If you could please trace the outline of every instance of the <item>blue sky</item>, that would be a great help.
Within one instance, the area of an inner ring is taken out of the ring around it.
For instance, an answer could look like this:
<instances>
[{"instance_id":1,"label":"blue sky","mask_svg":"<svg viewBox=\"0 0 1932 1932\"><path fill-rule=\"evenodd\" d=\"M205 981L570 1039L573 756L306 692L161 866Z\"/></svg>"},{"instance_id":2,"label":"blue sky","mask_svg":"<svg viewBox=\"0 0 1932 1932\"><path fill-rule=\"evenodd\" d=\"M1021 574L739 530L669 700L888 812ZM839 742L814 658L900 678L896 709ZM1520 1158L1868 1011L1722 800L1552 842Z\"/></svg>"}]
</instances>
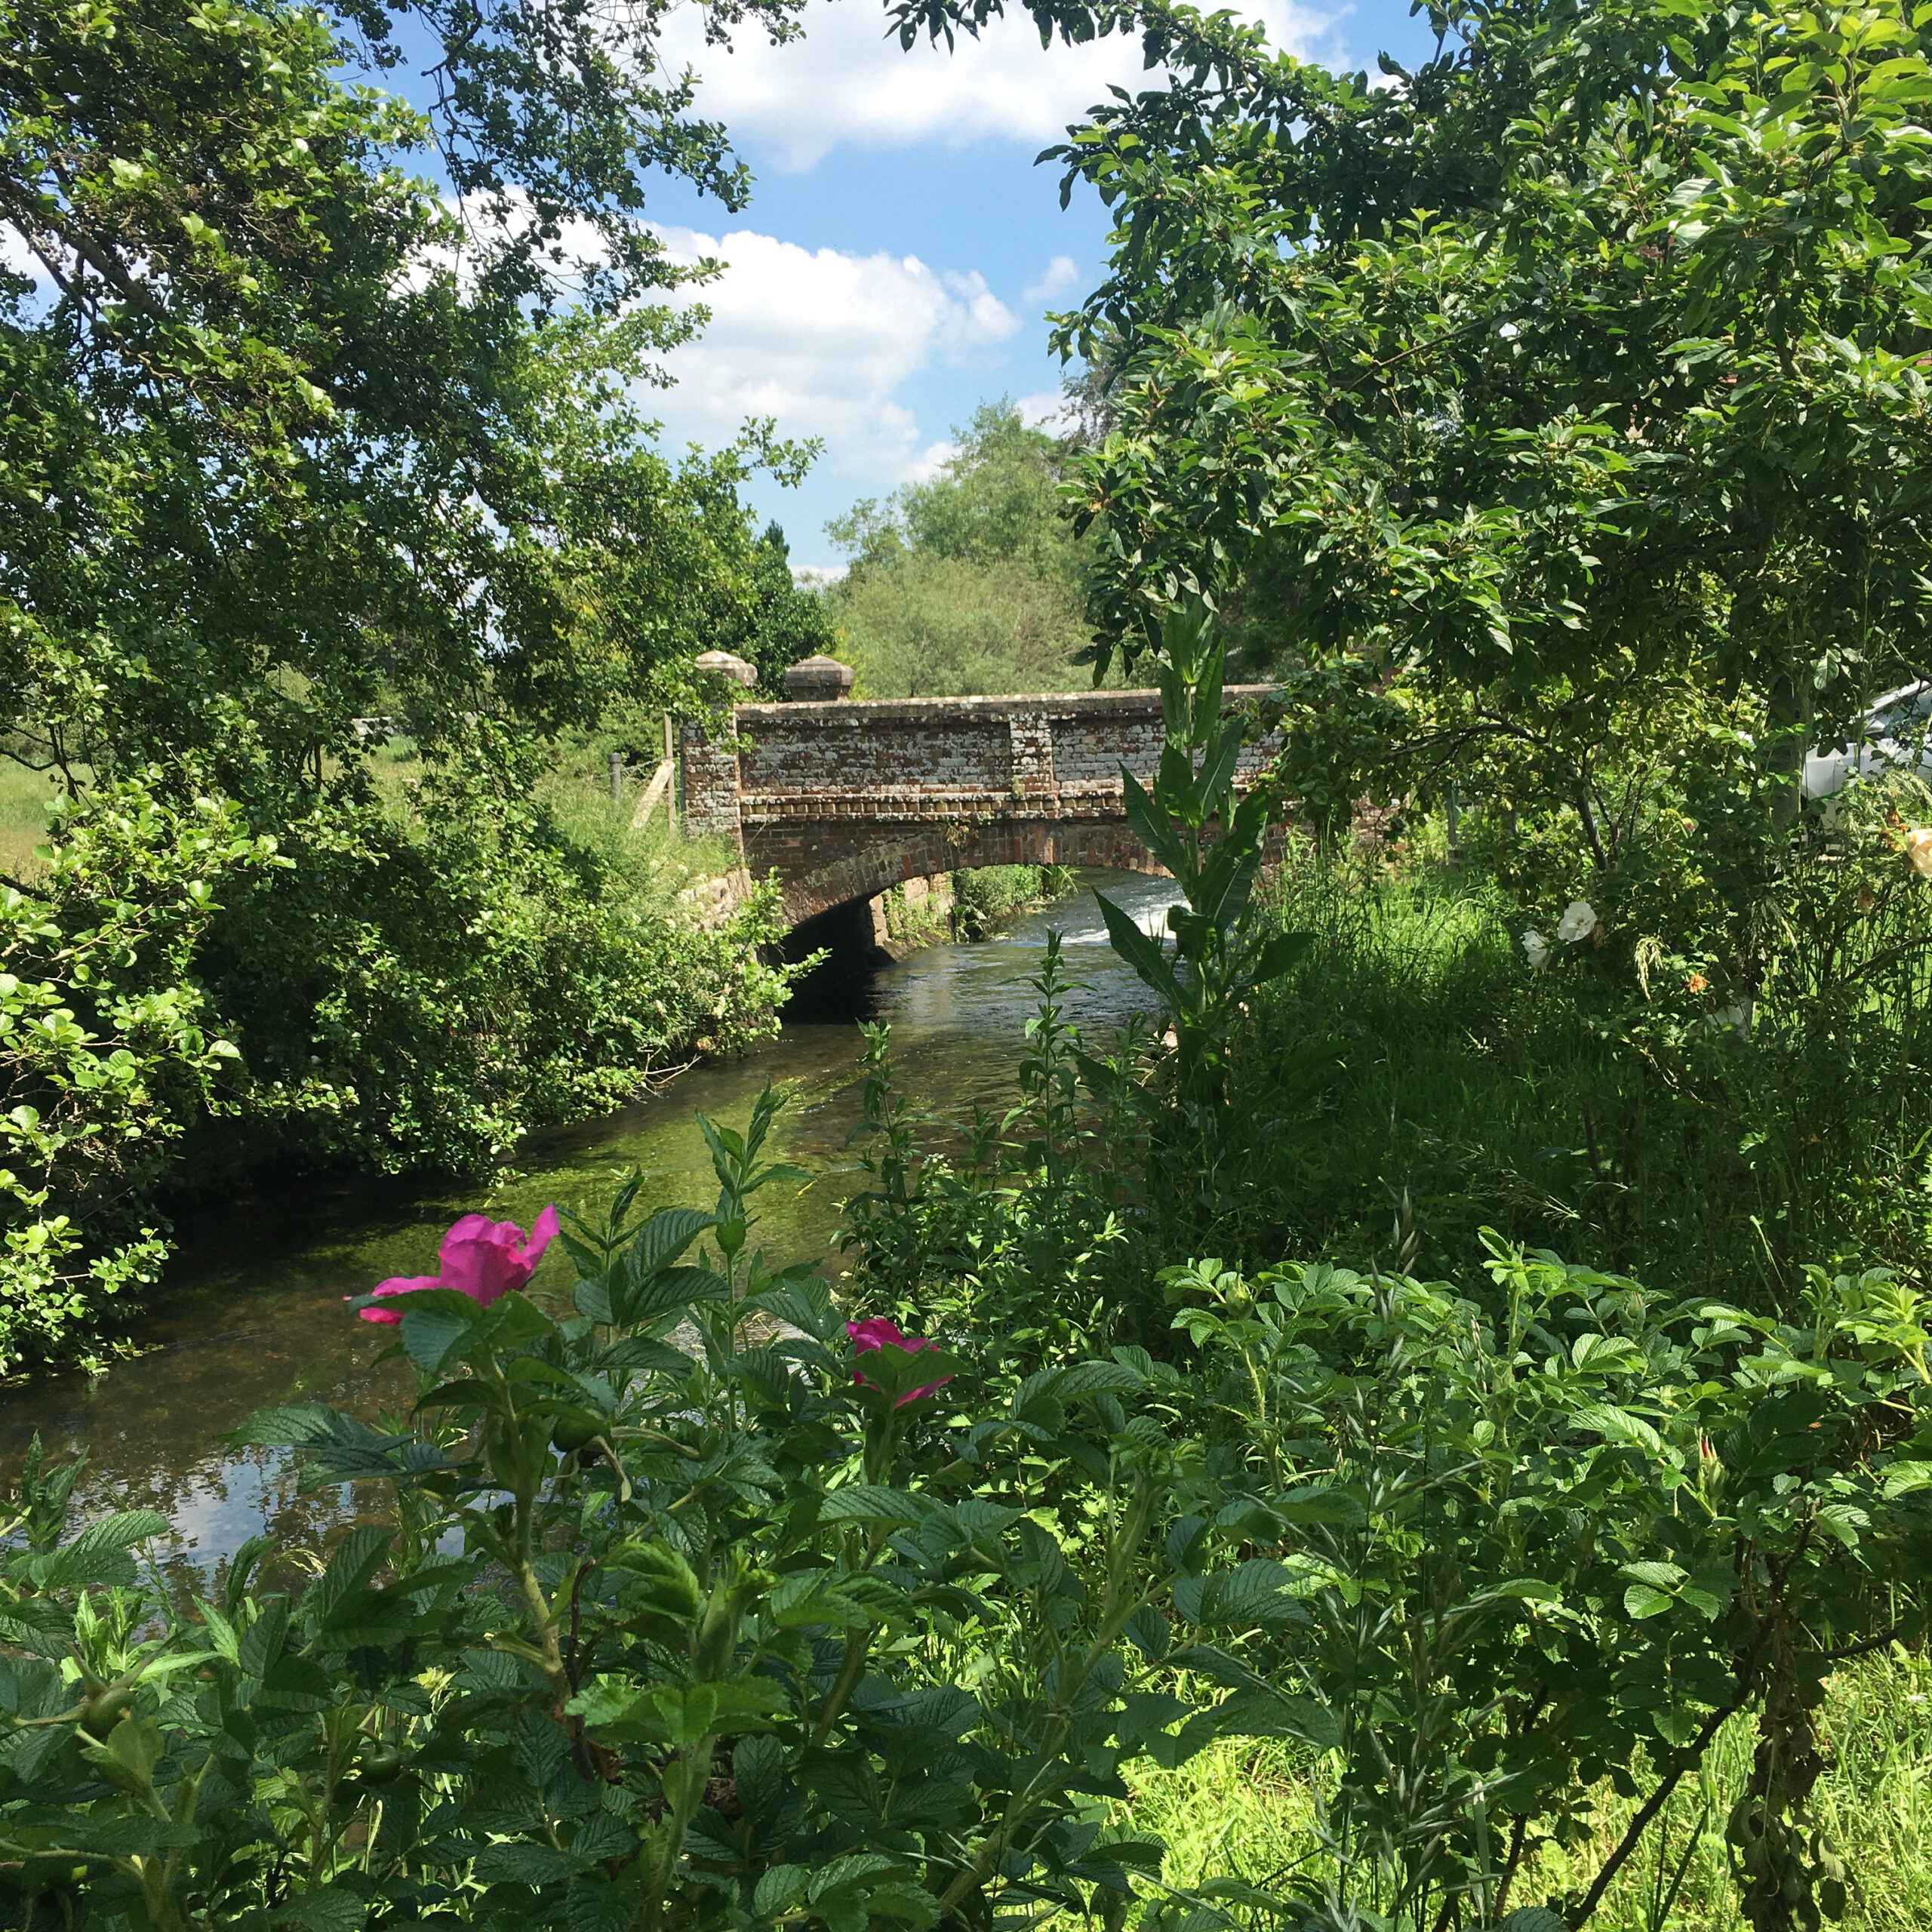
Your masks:
<instances>
[{"instance_id":1,"label":"blue sky","mask_svg":"<svg viewBox=\"0 0 1932 1932\"><path fill-rule=\"evenodd\" d=\"M1007 394L1038 411L1050 405L1062 372L1047 347L1046 310L1072 306L1098 277L1107 224L1098 198L1081 189L1063 212L1057 170L1032 162L1109 84L1143 85L1137 41L1044 51L1025 18L996 23L980 42L906 54L884 38L877 0L809 0L804 39L775 49L748 35L731 54L705 48L693 22L674 16L671 51L701 74L700 111L724 121L757 179L750 206L735 218L678 184L664 184L650 210L674 248L720 255L730 267L705 296L715 318L704 338L670 358L677 385L659 404L669 441L721 445L748 414L775 416L781 434L822 438L825 452L804 486L787 491L761 478L749 492L758 512L784 524L795 565L830 566L841 561L823 525L852 502L928 474L947 452L949 433L983 399ZM1366 0L1324 9L1319 0L1267 0L1256 12L1279 45L1328 63L1372 69L1379 49L1420 59L1433 42L1401 0Z\"/></svg>"},{"instance_id":2,"label":"blue sky","mask_svg":"<svg viewBox=\"0 0 1932 1932\"><path fill-rule=\"evenodd\" d=\"M689 5L670 14L663 48L666 66L698 72L698 112L723 122L756 179L751 205L734 217L678 181L659 180L648 213L675 253L723 260L726 272L697 295L713 312L702 337L667 358L674 385L652 398L668 446L724 447L749 417L774 418L781 435L820 439L823 453L800 488L755 478L746 491L756 515L784 525L795 566L835 570L844 561L823 526L853 503L931 475L950 451L949 435L983 401L1007 395L1038 419L1056 407L1063 370L1048 349L1047 311L1072 307L1100 278L1109 222L1098 198L1081 186L1063 211L1057 168L1034 162L1114 85L1147 85L1134 37L1044 50L1026 16L993 22L980 40L905 51L886 38L880 0L806 0L802 38L775 48L748 29L731 51L704 45L702 14ZM1370 69L1384 48L1411 63L1426 57L1433 38L1401 0L1241 0L1278 46L1332 66ZM0 260L34 273L12 230L0 225ZM422 84L406 65L384 83L409 96Z\"/></svg>"}]
</instances>

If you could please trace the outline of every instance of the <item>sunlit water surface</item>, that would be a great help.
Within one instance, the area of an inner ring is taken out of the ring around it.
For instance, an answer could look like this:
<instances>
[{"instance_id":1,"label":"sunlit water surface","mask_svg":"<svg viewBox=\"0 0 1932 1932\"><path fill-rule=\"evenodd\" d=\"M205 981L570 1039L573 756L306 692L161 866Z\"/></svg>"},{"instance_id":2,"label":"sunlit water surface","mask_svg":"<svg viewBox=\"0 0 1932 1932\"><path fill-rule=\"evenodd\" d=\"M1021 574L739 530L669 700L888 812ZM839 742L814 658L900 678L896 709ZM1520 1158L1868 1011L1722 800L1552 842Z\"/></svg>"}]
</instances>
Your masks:
<instances>
[{"instance_id":1,"label":"sunlit water surface","mask_svg":"<svg viewBox=\"0 0 1932 1932\"><path fill-rule=\"evenodd\" d=\"M1125 874L1088 873L1079 897L1057 902L992 941L934 947L902 965L822 974L776 1038L740 1059L696 1067L651 1100L610 1117L531 1137L496 1183L439 1192L349 1177L264 1183L224 1211L202 1207L180 1228L180 1250L168 1284L134 1333L144 1352L103 1375L52 1377L0 1392L0 1467L10 1478L36 1431L51 1451L85 1451L89 1464L75 1497L85 1518L115 1508L153 1507L174 1524L168 1567L183 1573L216 1561L257 1533L312 1545L355 1508L346 1491L298 1494L295 1466L285 1451L226 1447L216 1438L263 1407L323 1398L367 1417L408 1399L414 1384L407 1364L377 1361L395 1337L348 1316L343 1300L388 1275L431 1274L441 1231L459 1214L478 1209L527 1225L545 1203L594 1212L620 1173L641 1168L646 1200L709 1207L716 1189L694 1113L740 1125L768 1077L788 1096L771 1149L812 1174L809 1185L764 1190L755 1241L786 1260L820 1257L830 1274L838 1203L853 1189L856 1157L845 1143L859 1105L860 1020L889 1021L901 1084L912 1099L953 1118L1008 1102L1046 933L1060 931L1076 989L1068 1011L1092 1040L1104 1040L1146 997L1108 948L1094 891L1101 890L1152 927L1174 896L1171 881ZM559 1250L543 1265L535 1287L562 1289L570 1266Z\"/></svg>"}]
</instances>

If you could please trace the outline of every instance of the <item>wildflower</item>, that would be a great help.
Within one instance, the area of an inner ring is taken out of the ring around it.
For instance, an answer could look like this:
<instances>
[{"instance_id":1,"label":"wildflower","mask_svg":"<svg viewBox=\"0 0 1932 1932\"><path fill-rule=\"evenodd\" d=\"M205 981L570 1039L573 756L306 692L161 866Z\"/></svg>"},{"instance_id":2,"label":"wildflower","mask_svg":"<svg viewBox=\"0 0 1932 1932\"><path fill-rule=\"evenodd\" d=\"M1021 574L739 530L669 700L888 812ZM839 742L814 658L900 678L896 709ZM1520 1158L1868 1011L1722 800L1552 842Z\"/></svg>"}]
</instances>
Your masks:
<instances>
[{"instance_id":1,"label":"wildflower","mask_svg":"<svg viewBox=\"0 0 1932 1932\"><path fill-rule=\"evenodd\" d=\"M1904 848L1909 863L1920 875L1932 877L1932 828L1914 828L1906 835Z\"/></svg>"},{"instance_id":2,"label":"wildflower","mask_svg":"<svg viewBox=\"0 0 1932 1932\"><path fill-rule=\"evenodd\" d=\"M1855 903L1857 912L1861 915L1869 914L1877 904L1877 896L1869 885L1861 885L1857 895Z\"/></svg>"},{"instance_id":3,"label":"wildflower","mask_svg":"<svg viewBox=\"0 0 1932 1932\"><path fill-rule=\"evenodd\" d=\"M424 1288L445 1287L465 1294L485 1307L527 1284L558 1227L557 1210L551 1204L538 1214L528 1235L514 1222L493 1223L481 1214L463 1216L446 1232L439 1251L440 1272L434 1277L393 1278L380 1283L370 1292L377 1297L394 1298ZM360 1311L363 1321L394 1326L401 1320L401 1310L371 1307Z\"/></svg>"},{"instance_id":4,"label":"wildflower","mask_svg":"<svg viewBox=\"0 0 1932 1932\"><path fill-rule=\"evenodd\" d=\"M1521 943L1530 966L1534 969L1542 969L1549 956L1551 950L1550 942L1539 931L1534 928L1526 930L1521 936Z\"/></svg>"},{"instance_id":5,"label":"wildflower","mask_svg":"<svg viewBox=\"0 0 1932 1932\"><path fill-rule=\"evenodd\" d=\"M931 1339L904 1334L891 1320L884 1318L870 1318L858 1322L848 1321L845 1327L858 1355L891 1346L911 1353L938 1346ZM934 1393L953 1378L949 1374L930 1384L912 1389L900 1398L895 1407L903 1405ZM855 1368L854 1380L872 1386L862 1370Z\"/></svg>"},{"instance_id":6,"label":"wildflower","mask_svg":"<svg viewBox=\"0 0 1932 1932\"><path fill-rule=\"evenodd\" d=\"M1700 972L1693 971L1685 980L1685 991L1694 995L1702 994L1708 989L1709 982L1706 976Z\"/></svg>"},{"instance_id":7,"label":"wildflower","mask_svg":"<svg viewBox=\"0 0 1932 1932\"><path fill-rule=\"evenodd\" d=\"M1580 900L1571 902L1561 918L1557 928L1557 938L1565 943L1574 943L1592 936L1599 924L1598 916L1589 903Z\"/></svg>"}]
</instances>

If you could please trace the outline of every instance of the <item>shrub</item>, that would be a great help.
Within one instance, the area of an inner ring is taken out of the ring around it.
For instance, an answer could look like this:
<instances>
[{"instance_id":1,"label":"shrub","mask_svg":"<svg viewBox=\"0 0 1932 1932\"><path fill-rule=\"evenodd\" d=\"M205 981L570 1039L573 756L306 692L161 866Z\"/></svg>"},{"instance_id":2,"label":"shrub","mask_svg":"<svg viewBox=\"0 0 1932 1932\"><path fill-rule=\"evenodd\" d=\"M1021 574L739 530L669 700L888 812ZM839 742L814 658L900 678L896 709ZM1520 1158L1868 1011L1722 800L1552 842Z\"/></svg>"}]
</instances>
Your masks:
<instances>
[{"instance_id":1,"label":"shrub","mask_svg":"<svg viewBox=\"0 0 1932 1932\"><path fill-rule=\"evenodd\" d=\"M303 1160L478 1174L531 1126L613 1109L700 1051L731 1051L773 1028L789 977L759 955L780 928L768 888L713 930L697 925L644 858L588 835L532 795L527 754L432 769L400 804L374 794L321 798L281 841L248 834L240 806L206 797L171 806L157 774L98 786L57 821L44 875L26 891L0 887L0 1374L31 1360L95 1359L122 1299L154 1281L168 1251L160 1199L186 1175L205 1187L274 1152Z\"/></svg>"},{"instance_id":2,"label":"shrub","mask_svg":"<svg viewBox=\"0 0 1932 1932\"><path fill-rule=\"evenodd\" d=\"M248 836L235 807L203 798L181 810L161 804L142 783L101 786L66 814L32 896L0 887L0 1374L29 1359L88 1353L115 1297L153 1281L164 1254L148 1198L191 1117L217 1102L217 1072L236 1051L217 1031L189 964L220 901L274 866L272 841Z\"/></svg>"},{"instance_id":3,"label":"shrub","mask_svg":"<svg viewBox=\"0 0 1932 1932\"><path fill-rule=\"evenodd\" d=\"M1034 906L1067 896L1076 888L1072 869L1057 866L992 866L952 874L955 924L961 937L975 941L992 936Z\"/></svg>"},{"instance_id":4,"label":"shrub","mask_svg":"<svg viewBox=\"0 0 1932 1932\"><path fill-rule=\"evenodd\" d=\"M1164 1528L1179 1463L1158 1415L1162 1374L1143 1357L1084 1361L989 1386L953 1358L881 1324L847 1324L807 1269L773 1269L749 1245L761 1142L778 1103L768 1091L743 1134L703 1121L721 1183L717 1210L634 1215L635 1177L602 1222L565 1236L579 1272L571 1306L553 1314L518 1291L488 1300L438 1284L373 1301L421 1373L415 1417L370 1425L317 1404L259 1417L248 1438L301 1444L312 1483L370 1485L371 1508L299 1595L261 1582L265 1546L245 1549L219 1592L187 1606L140 1582L131 1552L161 1519L132 1512L65 1535L72 1472L29 1460L0 1594L0 1884L23 1925L96 1928L449 1924L564 1927L985 1925L1046 1906L1122 1920L1134 1871L1158 1866L1159 1847L1091 1821L1120 1764L1195 1715L1164 1682Z\"/></svg>"},{"instance_id":5,"label":"shrub","mask_svg":"<svg viewBox=\"0 0 1932 1932\"><path fill-rule=\"evenodd\" d=\"M1813 1278L1807 1319L1788 1325L1701 1299L1672 1304L1621 1279L1491 1242L1491 1284L1475 1292L1315 1266L1277 1269L1252 1282L1208 1260L1164 1277L1200 1362L1208 1457L1241 1506L1241 1534L1281 1598L1242 1654L1247 1668L1309 1703L1300 1734L1337 1756L1322 1778L1324 1869L1296 1884L1316 1926L1343 1925L1353 1905L1420 1928L1473 1907L1479 1924L1501 1915L1524 1857L1546 1841L1577 1850L1592 1837L1602 1782L1642 1802L1580 1896L1555 1902L1568 1924L1583 1924L1663 1805L1734 1712L1756 1712L1759 1744L1753 1773L1725 1828L1746 1919L1764 1931L1843 1913L1847 1874L1808 1809L1825 1748L1815 1721L1827 1678L1847 1660L1923 1634L1932 1535L1932 1415L1923 1300L1884 1274Z\"/></svg>"},{"instance_id":6,"label":"shrub","mask_svg":"<svg viewBox=\"0 0 1932 1932\"><path fill-rule=\"evenodd\" d=\"M773 897L762 891L715 931L700 928L664 887L532 795L528 754L486 740L475 758L432 769L414 787L406 813L378 801L318 814L296 831L297 866L242 898L211 937L205 968L213 997L232 1014L259 1115L281 1115L282 1141L310 1158L345 1158L391 1171L426 1167L475 1174L531 1127L611 1110L702 1050L731 1051L773 1029L787 976L761 964L758 949L780 936Z\"/></svg>"}]
</instances>

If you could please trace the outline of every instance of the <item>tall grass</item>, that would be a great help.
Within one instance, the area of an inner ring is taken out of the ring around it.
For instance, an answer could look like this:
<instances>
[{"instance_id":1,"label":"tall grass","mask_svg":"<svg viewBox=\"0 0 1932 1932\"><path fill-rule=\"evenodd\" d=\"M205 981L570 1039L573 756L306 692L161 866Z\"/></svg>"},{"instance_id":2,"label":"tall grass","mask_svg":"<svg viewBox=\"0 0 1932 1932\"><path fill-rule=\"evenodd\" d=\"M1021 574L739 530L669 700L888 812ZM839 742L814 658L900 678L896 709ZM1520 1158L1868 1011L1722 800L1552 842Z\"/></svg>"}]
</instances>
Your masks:
<instances>
[{"instance_id":1,"label":"tall grass","mask_svg":"<svg viewBox=\"0 0 1932 1932\"><path fill-rule=\"evenodd\" d=\"M1932 1921L1932 1663L1899 1651L1845 1670L1829 1687L1822 1726L1831 1761L1813 1797L1815 1821L1845 1856L1853 1895L1844 1924L1853 1932L1919 1932ZM1320 1881L1324 1870L1314 1799L1324 1768L1306 1749L1276 1741L1222 1740L1173 1771L1143 1764L1129 1776L1130 1798L1116 1808L1116 1821L1165 1839L1164 1884L1184 1895L1232 1878L1278 1897L1294 1876ZM1597 1932L1744 1932L1724 1841L1724 1823L1749 1771L1753 1732L1747 1717L1722 1731L1706 1758L1700 1782L1681 1787L1638 1854L1612 1883L1589 1924ZM1546 1847L1527 1864L1510 1897L1511 1905L1534 1904L1583 1890L1624 1829L1635 1806L1604 1788L1589 1835L1571 1851Z\"/></svg>"},{"instance_id":2,"label":"tall grass","mask_svg":"<svg viewBox=\"0 0 1932 1932\"><path fill-rule=\"evenodd\" d=\"M1255 1149L1229 1215L1221 1251L1257 1264L1287 1257L1395 1263L1429 1276L1466 1269L1483 1226L1573 1259L1635 1274L1657 1288L1789 1303L1808 1261L1922 1267L1928 1223L1927 1146L1932 1144L1932 1029L1915 1005L1888 1014L1865 1037L1761 1023L1749 1041L1693 1041L1673 1058L1532 972L1512 937L1500 897L1481 881L1438 867L1375 874L1300 859L1272 885L1273 916L1314 940L1295 968L1259 1002L1239 1062L1235 1097L1247 1122L1236 1139Z\"/></svg>"},{"instance_id":3,"label":"tall grass","mask_svg":"<svg viewBox=\"0 0 1932 1932\"><path fill-rule=\"evenodd\" d=\"M57 788L57 774L34 770L0 755L0 872L28 882L41 870L35 849L47 840L49 801Z\"/></svg>"}]
</instances>

